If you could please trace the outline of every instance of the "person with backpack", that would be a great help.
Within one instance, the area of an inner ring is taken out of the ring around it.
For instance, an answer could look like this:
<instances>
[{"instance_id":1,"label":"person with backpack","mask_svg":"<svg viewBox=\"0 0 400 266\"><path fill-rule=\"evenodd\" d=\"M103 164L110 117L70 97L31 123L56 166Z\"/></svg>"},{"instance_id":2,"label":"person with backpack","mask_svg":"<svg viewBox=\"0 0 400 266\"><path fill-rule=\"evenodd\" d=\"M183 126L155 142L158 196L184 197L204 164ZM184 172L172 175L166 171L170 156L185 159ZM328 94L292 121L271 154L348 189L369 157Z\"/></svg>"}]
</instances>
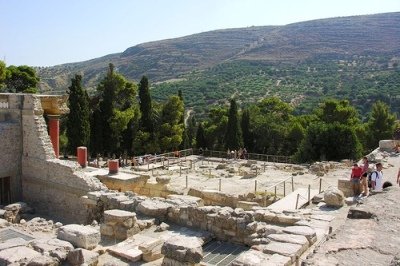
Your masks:
<instances>
[{"instance_id":1,"label":"person with backpack","mask_svg":"<svg viewBox=\"0 0 400 266\"><path fill-rule=\"evenodd\" d=\"M382 171L383 167L381 163L377 163L376 166L376 171L372 172L371 175L371 188L375 191L382 191L383 187L383 175Z\"/></svg>"}]
</instances>

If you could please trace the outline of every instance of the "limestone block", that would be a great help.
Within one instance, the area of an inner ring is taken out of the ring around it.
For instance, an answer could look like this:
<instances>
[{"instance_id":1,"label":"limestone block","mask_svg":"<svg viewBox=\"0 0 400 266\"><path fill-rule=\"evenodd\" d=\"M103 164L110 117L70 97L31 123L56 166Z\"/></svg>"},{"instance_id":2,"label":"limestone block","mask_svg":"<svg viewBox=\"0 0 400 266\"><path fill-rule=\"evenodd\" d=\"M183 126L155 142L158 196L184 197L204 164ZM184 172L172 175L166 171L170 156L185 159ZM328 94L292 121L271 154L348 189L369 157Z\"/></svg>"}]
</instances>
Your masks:
<instances>
[{"instance_id":1,"label":"limestone block","mask_svg":"<svg viewBox=\"0 0 400 266\"><path fill-rule=\"evenodd\" d=\"M114 227L111 225L104 224L100 224L100 232L102 236L106 236L110 237L114 236Z\"/></svg>"},{"instance_id":2,"label":"limestone block","mask_svg":"<svg viewBox=\"0 0 400 266\"><path fill-rule=\"evenodd\" d=\"M136 219L136 213L117 209L111 209L113 210L108 210L104 211L104 222L109 225L119 224L123 224L127 227L132 227L133 224Z\"/></svg>"},{"instance_id":3,"label":"limestone block","mask_svg":"<svg viewBox=\"0 0 400 266\"><path fill-rule=\"evenodd\" d=\"M156 177L156 182L159 184L166 185L164 184L169 184L171 179L170 177L166 176L160 176Z\"/></svg>"},{"instance_id":4,"label":"limestone block","mask_svg":"<svg viewBox=\"0 0 400 266\"><path fill-rule=\"evenodd\" d=\"M238 208L242 208L244 210L252 210L253 207L256 207L260 205L256 202L243 201L239 201L238 200L236 208L237 207Z\"/></svg>"},{"instance_id":5,"label":"limestone block","mask_svg":"<svg viewBox=\"0 0 400 266\"><path fill-rule=\"evenodd\" d=\"M324 193L324 200L327 206L338 207L342 207L344 204L344 197L345 199L343 192L341 191L337 188L330 186Z\"/></svg>"},{"instance_id":6,"label":"limestone block","mask_svg":"<svg viewBox=\"0 0 400 266\"><path fill-rule=\"evenodd\" d=\"M187 262L182 262L171 258L165 257L164 258L162 262L161 266L197 266L201 265L197 263L195 264Z\"/></svg>"},{"instance_id":7,"label":"limestone block","mask_svg":"<svg viewBox=\"0 0 400 266\"><path fill-rule=\"evenodd\" d=\"M269 239L276 242L285 242L289 243L298 244L304 246L307 248L309 247L309 243L306 237L302 235L284 234L271 234L268 236L268 240Z\"/></svg>"},{"instance_id":8,"label":"limestone block","mask_svg":"<svg viewBox=\"0 0 400 266\"><path fill-rule=\"evenodd\" d=\"M241 253L230 265L235 266L274 266L278 265L287 266L291 265L291 258L287 257L277 254L269 255L271 254L266 254L260 251L251 249L251 250L246 251Z\"/></svg>"},{"instance_id":9,"label":"limestone block","mask_svg":"<svg viewBox=\"0 0 400 266\"><path fill-rule=\"evenodd\" d=\"M296 257L300 256L304 250L304 249L301 245L289 243L277 242L270 242L269 244L263 245L262 249L264 253L273 255L274 254L278 254L286 257L290 257L293 264L294 261L295 263Z\"/></svg>"},{"instance_id":10,"label":"limestone block","mask_svg":"<svg viewBox=\"0 0 400 266\"><path fill-rule=\"evenodd\" d=\"M17 265L23 265L24 262L28 262L36 257L40 257L41 255L40 253L29 248L25 246L17 246L19 247L14 247L7 249L5 249L0 251L0 265L8 265L14 263Z\"/></svg>"},{"instance_id":11,"label":"limestone block","mask_svg":"<svg viewBox=\"0 0 400 266\"><path fill-rule=\"evenodd\" d=\"M277 220L277 223L287 225L294 225L294 224L302 219L300 216L294 216L281 214L276 216Z\"/></svg>"},{"instance_id":12,"label":"limestone block","mask_svg":"<svg viewBox=\"0 0 400 266\"><path fill-rule=\"evenodd\" d=\"M188 195L181 195L171 194L167 196L167 199L172 201L166 201L172 203L173 203L180 207L185 206L197 206L199 207L204 206L204 202L202 198Z\"/></svg>"},{"instance_id":13,"label":"limestone block","mask_svg":"<svg viewBox=\"0 0 400 266\"><path fill-rule=\"evenodd\" d=\"M315 230L313 228L306 226L290 226L283 229L284 234L285 233L297 235L302 235L306 237L310 244L311 245L316 242L317 238Z\"/></svg>"},{"instance_id":14,"label":"limestone block","mask_svg":"<svg viewBox=\"0 0 400 266\"><path fill-rule=\"evenodd\" d=\"M133 244L133 245L122 242L107 249L109 252L116 255L134 262L141 260L143 252L139 250L137 244Z\"/></svg>"},{"instance_id":15,"label":"limestone block","mask_svg":"<svg viewBox=\"0 0 400 266\"><path fill-rule=\"evenodd\" d=\"M7 220L0 218L0 228L3 228L9 226L9 222Z\"/></svg>"},{"instance_id":16,"label":"limestone block","mask_svg":"<svg viewBox=\"0 0 400 266\"><path fill-rule=\"evenodd\" d=\"M202 246L203 242L200 238L194 237L190 237L176 236L167 240L163 245L161 250L165 257L173 259L181 262L190 263L199 263L203 259L203 255Z\"/></svg>"},{"instance_id":17,"label":"limestone block","mask_svg":"<svg viewBox=\"0 0 400 266\"><path fill-rule=\"evenodd\" d=\"M78 248L68 253L67 259L68 261L71 265L81 265L83 264L89 266L93 266L97 265L98 261L99 254L96 252L80 248Z\"/></svg>"},{"instance_id":18,"label":"limestone block","mask_svg":"<svg viewBox=\"0 0 400 266\"><path fill-rule=\"evenodd\" d=\"M114 233L115 238L120 240L124 240L140 232L140 229L138 225L133 226L135 227L129 228L118 226L114 227Z\"/></svg>"},{"instance_id":19,"label":"limestone block","mask_svg":"<svg viewBox=\"0 0 400 266\"><path fill-rule=\"evenodd\" d=\"M9 239L1 243L0 244L0 251L11 248L16 247L22 246L26 246L28 243L28 241L27 241L22 238L11 238L13 239Z\"/></svg>"},{"instance_id":20,"label":"limestone block","mask_svg":"<svg viewBox=\"0 0 400 266\"><path fill-rule=\"evenodd\" d=\"M6 210L0 209L0 218L4 218L4 213L5 215Z\"/></svg>"},{"instance_id":21,"label":"limestone block","mask_svg":"<svg viewBox=\"0 0 400 266\"><path fill-rule=\"evenodd\" d=\"M27 265L28 266L56 266L60 264L55 258L50 257L46 255L41 255L41 256L31 259Z\"/></svg>"},{"instance_id":22,"label":"limestone block","mask_svg":"<svg viewBox=\"0 0 400 266\"><path fill-rule=\"evenodd\" d=\"M142 214L154 217L161 218L165 217L167 215L168 209L168 208L172 207L172 205L165 202L164 201L147 199L147 200L141 202L137 207L137 211L141 212Z\"/></svg>"},{"instance_id":23,"label":"limestone block","mask_svg":"<svg viewBox=\"0 0 400 266\"><path fill-rule=\"evenodd\" d=\"M390 152L393 151L396 144L396 141L394 140L380 140L379 143L379 149L382 151L386 151Z\"/></svg>"},{"instance_id":24,"label":"limestone block","mask_svg":"<svg viewBox=\"0 0 400 266\"><path fill-rule=\"evenodd\" d=\"M58 239L67 241L73 244L74 246L87 249L91 249L95 248L100 241L100 232L94 228L81 225L74 224L71 224L60 227L57 234Z\"/></svg>"},{"instance_id":25,"label":"limestone block","mask_svg":"<svg viewBox=\"0 0 400 266\"><path fill-rule=\"evenodd\" d=\"M62 240L56 239L34 239L30 244L34 250L39 252L43 254L48 254L52 257L53 257L59 261L63 261L67 258L67 254L72 250L74 249L71 243Z\"/></svg>"},{"instance_id":26,"label":"limestone block","mask_svg":"<svg viewBox=\"0 0 400 266\"><path fill-rule=\"evenodd\" d=\"M155 229L156 232L160 232L168 230L170 227L169 225L163 222Z\"/></svg>"},{"instance_id":27,"label":"limestone block","mask_svg":"<svg viewBox=\"0 0 400 266\"><path fill-rule=\"evenodd\" d=\"M344 196L347 197L353 196L353 191L351 187L351 181L348 179L339 179L338 182L338 189L343 192Z\"/></svg>"},{"instance_id":28,"label":"limestone block","mask_svg":"<svg viewBox=\"0 0 400 266\"><path fill-rule=\"evenodd\" d=\"M102 194L102 192L100 191L95 191L91 192L88 192L87 195L89 199L97 201L98 200L99 200Z\"/></svg>"}]
</instances>

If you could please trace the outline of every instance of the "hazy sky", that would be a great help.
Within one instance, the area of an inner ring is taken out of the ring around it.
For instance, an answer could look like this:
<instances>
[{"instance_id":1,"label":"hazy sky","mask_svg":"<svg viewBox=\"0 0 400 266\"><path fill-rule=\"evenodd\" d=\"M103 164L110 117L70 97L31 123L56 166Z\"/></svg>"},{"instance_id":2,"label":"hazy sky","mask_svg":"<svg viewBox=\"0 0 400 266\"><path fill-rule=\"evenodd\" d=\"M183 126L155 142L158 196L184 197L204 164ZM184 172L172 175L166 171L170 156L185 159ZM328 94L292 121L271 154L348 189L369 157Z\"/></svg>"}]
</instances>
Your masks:
<instances>
[{"instance_id":1,"label":"hazy sky","mask_svg":"<svg viewBox=\"0 0 400 266\"><path fill-rule=\"evenodd\" d=\"M400 0L242 0L82 0L0 0L0 60L5 60L7 65L15 65L48 66L91 59L112 53L122 52L127 48L140 43L178 37L211 30L263 25L281 25L313 19L342 16L370 14L400 11Z\"/></svg>"}]
</instances>

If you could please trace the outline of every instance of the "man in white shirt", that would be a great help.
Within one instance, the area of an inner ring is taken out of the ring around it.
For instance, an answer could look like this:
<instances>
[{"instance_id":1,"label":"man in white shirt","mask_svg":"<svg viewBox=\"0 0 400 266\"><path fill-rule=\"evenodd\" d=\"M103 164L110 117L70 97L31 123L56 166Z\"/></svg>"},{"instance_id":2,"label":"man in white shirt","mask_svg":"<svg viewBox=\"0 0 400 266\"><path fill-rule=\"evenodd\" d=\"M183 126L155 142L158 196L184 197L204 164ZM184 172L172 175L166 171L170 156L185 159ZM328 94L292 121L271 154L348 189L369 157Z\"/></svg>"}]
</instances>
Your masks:
<instances>
[{"instance_id":1,"label":"man in white shirt","mask_svg":"<svg viewBox=\"0 0 400 266\"><path fill-rule=\"evenodd\" d=\"M382 191L383 185L383 177L382 168L383 168L381 163L377 163L376 166L376 172L375 170L372 174L371 172L371 179L372 189L375 191Z\"/></svg>"}]
</instances>

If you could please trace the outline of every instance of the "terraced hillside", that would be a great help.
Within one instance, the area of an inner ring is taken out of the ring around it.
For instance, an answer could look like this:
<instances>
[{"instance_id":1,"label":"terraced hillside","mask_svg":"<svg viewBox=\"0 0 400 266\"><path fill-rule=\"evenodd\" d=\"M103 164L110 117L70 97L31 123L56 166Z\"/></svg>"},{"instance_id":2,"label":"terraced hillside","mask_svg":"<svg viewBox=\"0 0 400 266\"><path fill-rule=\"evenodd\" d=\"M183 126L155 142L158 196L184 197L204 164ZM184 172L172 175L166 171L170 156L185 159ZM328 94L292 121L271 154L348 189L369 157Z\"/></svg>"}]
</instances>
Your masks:
<instances>
[{"instance_id":1,"label":"terraced hillside","mask_svg":"<svg viewBox=\"0 0 400 266\"><path fill-rule=\"evenodd\" d=\"M83 62L74 63L39 69L39 74L42 80L41 87L42 92L57 91L65 91L70 81L70 77L76 73L83 73L85 85L88 89L93 89L104 75L110 62L114 64L119 72L131 80L138 81L142 75L147 75L153 85L153 96L157 99L162 100L179 89L183 91L187 106L195 107L196 111L201 113L211 105L224 103L229 97L236 96L244 103L255 101L264 96L276 95L297 106L299 112L306 111L323 97L330 96L350 99L361 105L360 108L368 108L368 102L379 98L391 103L393 108L397 108L399 90L400 32L400 12L363 16L343 17L310 21L280 26L267 26L220 30L196 34L185 37L141 44L129 48L122 52Z\"/></svg>"}]
</instances>

